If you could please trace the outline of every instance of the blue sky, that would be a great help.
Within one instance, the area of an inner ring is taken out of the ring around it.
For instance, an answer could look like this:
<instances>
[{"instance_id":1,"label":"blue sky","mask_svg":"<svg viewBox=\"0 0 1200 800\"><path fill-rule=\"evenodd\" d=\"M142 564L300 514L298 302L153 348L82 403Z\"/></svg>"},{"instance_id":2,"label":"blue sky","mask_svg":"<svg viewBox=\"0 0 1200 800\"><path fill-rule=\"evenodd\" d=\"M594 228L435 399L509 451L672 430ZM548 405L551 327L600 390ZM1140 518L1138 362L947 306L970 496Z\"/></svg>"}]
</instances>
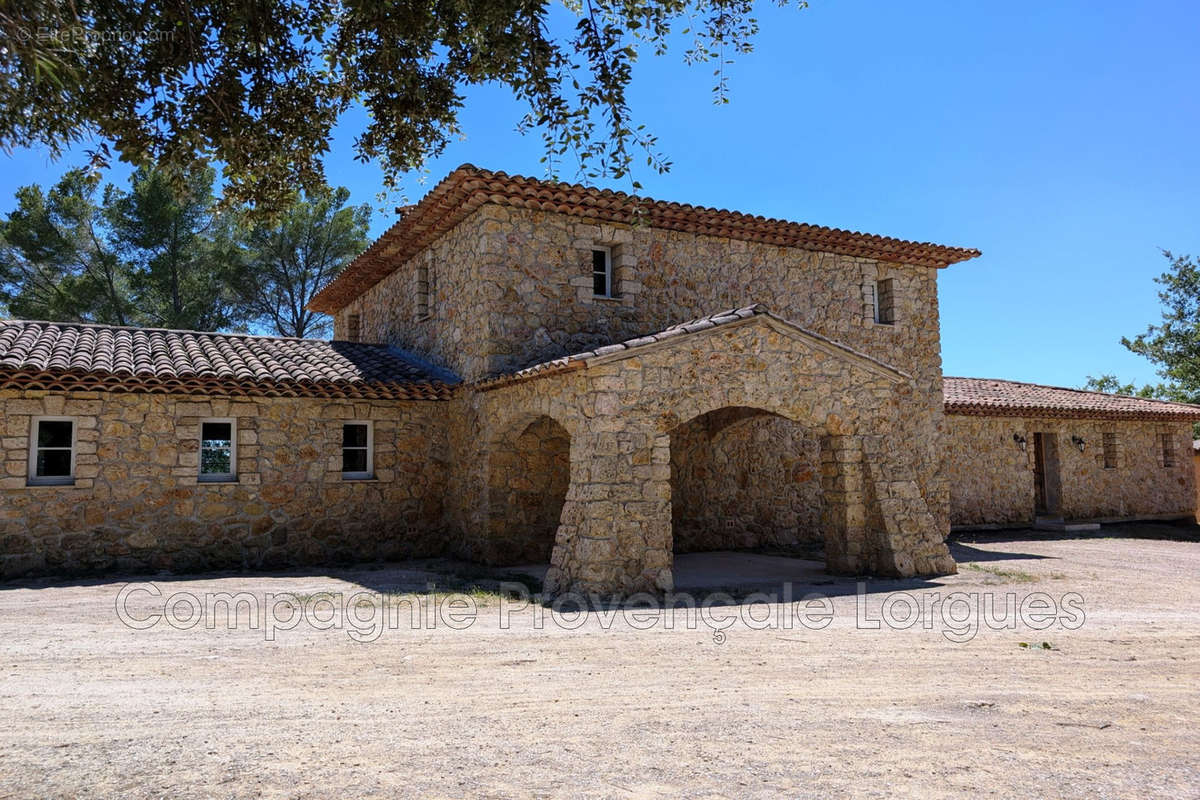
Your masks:
<instances>
[{"instance_id":1,"label":"blue sky","mask_svg":"<svg viewBox=\"0 0 1200 800\"><path fill-rule=\"evenodd\" d=\"M814 0L806 11L762 6L756 50L729 69L731 104L713 106L711 68L683 66L679 51L640 62L630 98L635 113L656 135L674 165L669 174L637 173L647 195L913 239L981 248L985 256L941 272L940 284L944 372L1079 386L1088 374L1111 372L1138 382L1155 380L1153 366L1124 350L1118 340L1160 318L1154 278L1167 266L1158 248L1200 255L1200 102L1198 98L1200 9L1194 2L910 3ZM500 87L472 89L461 121L467 136L430 165L431 183L462 162L530 175L542 174L540 138L513 130L523 109ZM351 115L342 124L327 163L330 181L349 186L356 202L372 202L380 186L379 169L352 161L351 138L361 118ZM49 162L40 151L1 156L0 209L9 209L14 188L29 182L51 183L69 164ZM407 192L414 200L426 189L413 178ZM391 224L386 214L376 215L373 234Z\"/></svg>"}]
</instances>

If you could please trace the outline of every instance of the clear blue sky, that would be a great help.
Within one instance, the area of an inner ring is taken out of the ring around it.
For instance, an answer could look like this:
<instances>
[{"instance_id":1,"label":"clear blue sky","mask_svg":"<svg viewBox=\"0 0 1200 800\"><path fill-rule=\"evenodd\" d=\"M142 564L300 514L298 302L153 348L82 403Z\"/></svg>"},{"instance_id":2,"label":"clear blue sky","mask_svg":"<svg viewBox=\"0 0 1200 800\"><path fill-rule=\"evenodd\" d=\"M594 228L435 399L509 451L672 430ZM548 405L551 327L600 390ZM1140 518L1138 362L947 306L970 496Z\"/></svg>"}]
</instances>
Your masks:
<instances>
[{"instance_id":1,"label":"clear blue sky","mask_svg":"<svg viewBox=\"0 0 1200 800\"><path fill-rule=\"evenodd\" d=\"M1125 351L1117 340L1159 319L1154 277L1167 266L1157 248L1200 255L1200 50L1200 6L1193 2L911 3L814 0L806 11L762 6L756 51L730 69L731 104L711 104L711 68L683 66L679 52L640 63L631 97L634 113L656 133L675 167L665 176L643 170L637 176L650 196L890 235L981 248L985 256L940 273L944 369L946 374L1005 378L1078 386L1089 373L1113 372L1136 382L1155 380L1153 366ZM540 139L513 131L522 110L503 89L486 87L471 92L462 121L466 137L429 166L433 182L461 162L539 176ZM378 169L353 162L350 141L357 118L348 117L327 162L331 182L348 185L356 202L373 201L380 184ZM13 189L26 182L52 182L66 167L29 152L6 156L0 180L0 209L10 208ZM379 234L391 221L380 213L372 229ZM413 180L407 191L414 200L426 189Z\"/></svg>"}]
</instances>

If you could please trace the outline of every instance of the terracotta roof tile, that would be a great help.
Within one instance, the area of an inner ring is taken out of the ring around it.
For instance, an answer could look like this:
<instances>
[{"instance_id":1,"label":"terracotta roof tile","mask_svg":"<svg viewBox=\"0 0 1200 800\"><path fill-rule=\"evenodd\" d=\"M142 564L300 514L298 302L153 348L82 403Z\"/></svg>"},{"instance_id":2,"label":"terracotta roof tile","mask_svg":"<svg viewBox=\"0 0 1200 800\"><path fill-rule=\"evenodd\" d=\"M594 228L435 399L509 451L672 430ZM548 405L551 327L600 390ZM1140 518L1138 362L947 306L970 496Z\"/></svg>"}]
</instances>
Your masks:
<instances>
[{"instance_id":1,"label":"terracotta roof tile","mask_svg":"<svg viewBox=\"0 0 1200 800\"><path fill-rule=\"evenodd\" d=\"M674 202L659 201L618 192L489 171L465 164L453 171L414 206L406 209L400 220L355 259L338 277L324 287L308 305L313 310L333 314L401 266L404 262L483 205L492 204L572 215L602 221L628 224L635 220L650 227L849 255L922 266L943 267L981 255L978 250L911 241Z\"/></svg>"},{"instance_id":2,"label":"terracotta roof tile","mask_svg":"<svg viewBox=\"0 0 1200 800\"><path fill-rule=\"evenodd\" d=\"M945 377L944 382L944 400L946 413L985 416L1032 416L1069 418L1191 420L1200 420L1200 406L1075 389L992 379Z\"/></svg>"},{"instance_id":3,"label":"terracotta roof tile","mask_svg":"<svg viewBox=\"0 0 1200 800\"><path fill-rule=\"evenodd\" d=\"M181 393L221 391L245 395L379 398L384 399L440 399L449 396L452 380L440 378L409 355L388 346L317 340L51 322L0 320L0 388L29 388L164 392Z\"/></svg>"}]
</instances>

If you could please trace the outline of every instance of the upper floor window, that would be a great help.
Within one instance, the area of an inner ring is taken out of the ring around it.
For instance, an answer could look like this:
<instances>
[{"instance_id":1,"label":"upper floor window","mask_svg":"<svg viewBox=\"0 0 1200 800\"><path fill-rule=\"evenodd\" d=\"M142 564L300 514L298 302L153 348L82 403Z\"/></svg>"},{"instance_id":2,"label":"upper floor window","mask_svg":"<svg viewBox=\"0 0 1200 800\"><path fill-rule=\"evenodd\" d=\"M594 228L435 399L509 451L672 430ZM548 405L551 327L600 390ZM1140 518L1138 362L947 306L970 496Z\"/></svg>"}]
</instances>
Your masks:
<instances>
[{"instance_id":1,"label":"upper floor window","mask_svg":"<svg viewBox=\"0 0 1200 800\"><path fill-rule=\"evenodd\" d=\"M75 423L71 418L57 417L42 417L33 419L32 442L29 451L29 458L27 482L32 485L68 485L74 483L75 453Z\"/></svg>"},{"instance_id":2,"label":"upper floor window","mask_svg":"<svg viewBox=\"0 0 1200 800\"><path fill-rule=\"evenodd\" d=\"M359 342L361 338L361 318L359 314L349 314L347 317L347 341L354 342Z\"/></svg>"},{"instance_id":3,"label":"upper floor window","mask_svg":"<svg viewBox=\"0 0 1200 800\"><path fill-rule=\"evenodd\" d=\"M593 294L598 297L604 297L609 298L614 297L613 288L612 261L612 252L610 248L597 248L592 249Z\"/></svg>"},{"instance_id":4,"label":"upper floor window","mask_svg":"<svg viewBox=\"0 0 1200 800\"><path fill-rule=\"evenodd\" d=\"M231 482L237 480L236 469L236 421L232 419L206 419L201 422L201 428L199 480L207 482Z\"/></svg>"},{"instance_id":5,"label":"upper floor window","mask_svg":"<svg viewBox=\"0 0 1200 800\"><path fill-rule=\"evenodd\" d=\"M373 427L370 422L354 422L343 424L342 450L342 475L344 479L359 480L373 478Z\"/></svg>"},{"instance_id":6,"label":"upper floor window","mask_svg":"<svg viewBox=\"0 0 1200 800\"><path fill-rule=\"evenodd\" d=\"M416 272L416 290L415 307L416 319L419 321L427 319L431 316L430 300L431 292L431 270L428 257L424 262L417 265Z\"/></svg>"},{"instance_id":7,"label":"upper floor window","mask_svg":"<svg viewBox=\"0 0 1200 800\"><path fill-rule=\"evenodd\" d=\"M1170 433L1162 433L1159 435L1160 443L1162 467L1174 467L1176 463L1176 458L1174 438Z\"/></svg>"},{"instance_id":8,"label":"upper floor window","mask_svg":"<svg viewBox=\"0 0 1200 800\"><path fill-rule=\"evenodd\" d=\"M893 278L878 280L875 284L875 298L874 323L884 325L895 325L895 300Z\"/></svg>"}]
</instances>

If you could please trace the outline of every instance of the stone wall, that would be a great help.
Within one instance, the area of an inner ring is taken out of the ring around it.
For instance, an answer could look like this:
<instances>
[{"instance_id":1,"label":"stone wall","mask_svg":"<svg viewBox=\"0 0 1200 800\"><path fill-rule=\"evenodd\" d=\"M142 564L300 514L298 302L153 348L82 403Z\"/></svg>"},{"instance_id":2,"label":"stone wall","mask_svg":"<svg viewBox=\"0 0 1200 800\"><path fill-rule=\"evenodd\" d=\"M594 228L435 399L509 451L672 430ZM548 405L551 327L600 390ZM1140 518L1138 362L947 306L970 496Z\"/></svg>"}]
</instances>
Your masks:
<instances>
[{"instance_id":1,"label":"stone wall","mask_svg":"<svg viewBox=\"0 0 1200 800\"><path fill-rule=\"evenodd\" d=\"M345 336L347 315L360 314L363 339L405 346L471 381L665 328L675 323L755 302L763 303L780 316L828 338L868 354L913 376L912 391L905 399L905 417L914 434L908 443L924 499L940 525L949 530L949 492L941 467L942 401L939 318L935 269L630 225L598 224L570 215L486 205L337 314L335 336ZM612 249L616 299L592 297L591 250L596 245ZM875 324L869 290L883 277L893 280L896 324ZM422 285L429 285L429 318L421 319Z\"/></svg>"},{"instance_id":2,"label":"stone wall","mask_svg":"<svg viewBox=\"0 0 1200 800\"><path fill-rule=\"evenodd\" d=\"M1191 462L1191 424L1144 421L1118 421L975 416L947 414L946 466L951 480L951 519L954 526L1030 525L1035 519L1034 432L1056 435L1061 493L1061 515L1068 520L1111 520L1145 517L1182 517L1194 514L1196 503L1195 475ZM1116 467L1106 468L1102 442L1106 433L1116 433ZM1163 466L1161 433L1171 434L1175 451L1175 466ZM1013 438L1016 434L1027 442L1024 452ZM1076 436L1084 441L1083 453L1071 440Z\"/></svg>"},{"instance_id":3,"label":"stone wall","mask_svg":"<svg viewBox=\"0 0 1200 800\"><path fill-rule=\"evenodd\" d=\"M347 339L349 331L349 316L359 316L360 341L398 346L456 374L467 376L480 374L488 359L488 320L481 310L500 299L495 296L496 287L485 283L483 272L483 250L497 234L495 223L479 212L470 216L334 315L334 339Z\"/></svg>"},{"instance_id":4,"label":"stone wall","mask_svg":"<svg viewBox=\"0 0 1200 800\"><path fill-rule=\"evenodd\" d=\"M570 480L545 586L550 593L573 590L623 593L672 587L673 542L671 432L693 419L722 409L753 408L789 419L813 431L820 438L821 527L828 567L834 571L908 576L952 572L955 568L943 541L944 531L927 503L917 468L919 425L908 425L907 411L913 402L913 380L858 354L759 314L751 319L588 362L587 367L472 392L451 420L456 469L452 482L459 553L487 551L488 507L475 501L486 496L492 442L524 430L539 417L552 417L569 435Z\"/></svg>"},{"instance_id":5,"label":"stone wall","mask_svg":"<svg viewBox=\"0 0 1200 800\"><path fill-rule=\"evenodd\" d=\"M820 478L820 443L818 433L788 419L752 409L734 408L712 412L675 428L670 437L674 552L678 553L767 547L789 549L801 543L822 541L821 517L823 506Z\"/></svg>"},{"instance_id":6,"label":"stone wall","mask_svg":"<svg viewBox=\"0 0 1200 800\"><path fill-rule=\"evenodd\" d=\"M221 398L109 393L62 393L2 391L4 470L0 483L0 565L4 575L264 567L426 556L444 550L443 509L446 470L445 403L269 398ZM75 419L77 435L76 479L73 486L27 486L27 459L32 417L61 414ZM203 417L237 418L237 483L198 482L199 426ZM341 473L341 424L352 420L374 420L374 481L343 480Z\"/></svg>"}]
</instances>

